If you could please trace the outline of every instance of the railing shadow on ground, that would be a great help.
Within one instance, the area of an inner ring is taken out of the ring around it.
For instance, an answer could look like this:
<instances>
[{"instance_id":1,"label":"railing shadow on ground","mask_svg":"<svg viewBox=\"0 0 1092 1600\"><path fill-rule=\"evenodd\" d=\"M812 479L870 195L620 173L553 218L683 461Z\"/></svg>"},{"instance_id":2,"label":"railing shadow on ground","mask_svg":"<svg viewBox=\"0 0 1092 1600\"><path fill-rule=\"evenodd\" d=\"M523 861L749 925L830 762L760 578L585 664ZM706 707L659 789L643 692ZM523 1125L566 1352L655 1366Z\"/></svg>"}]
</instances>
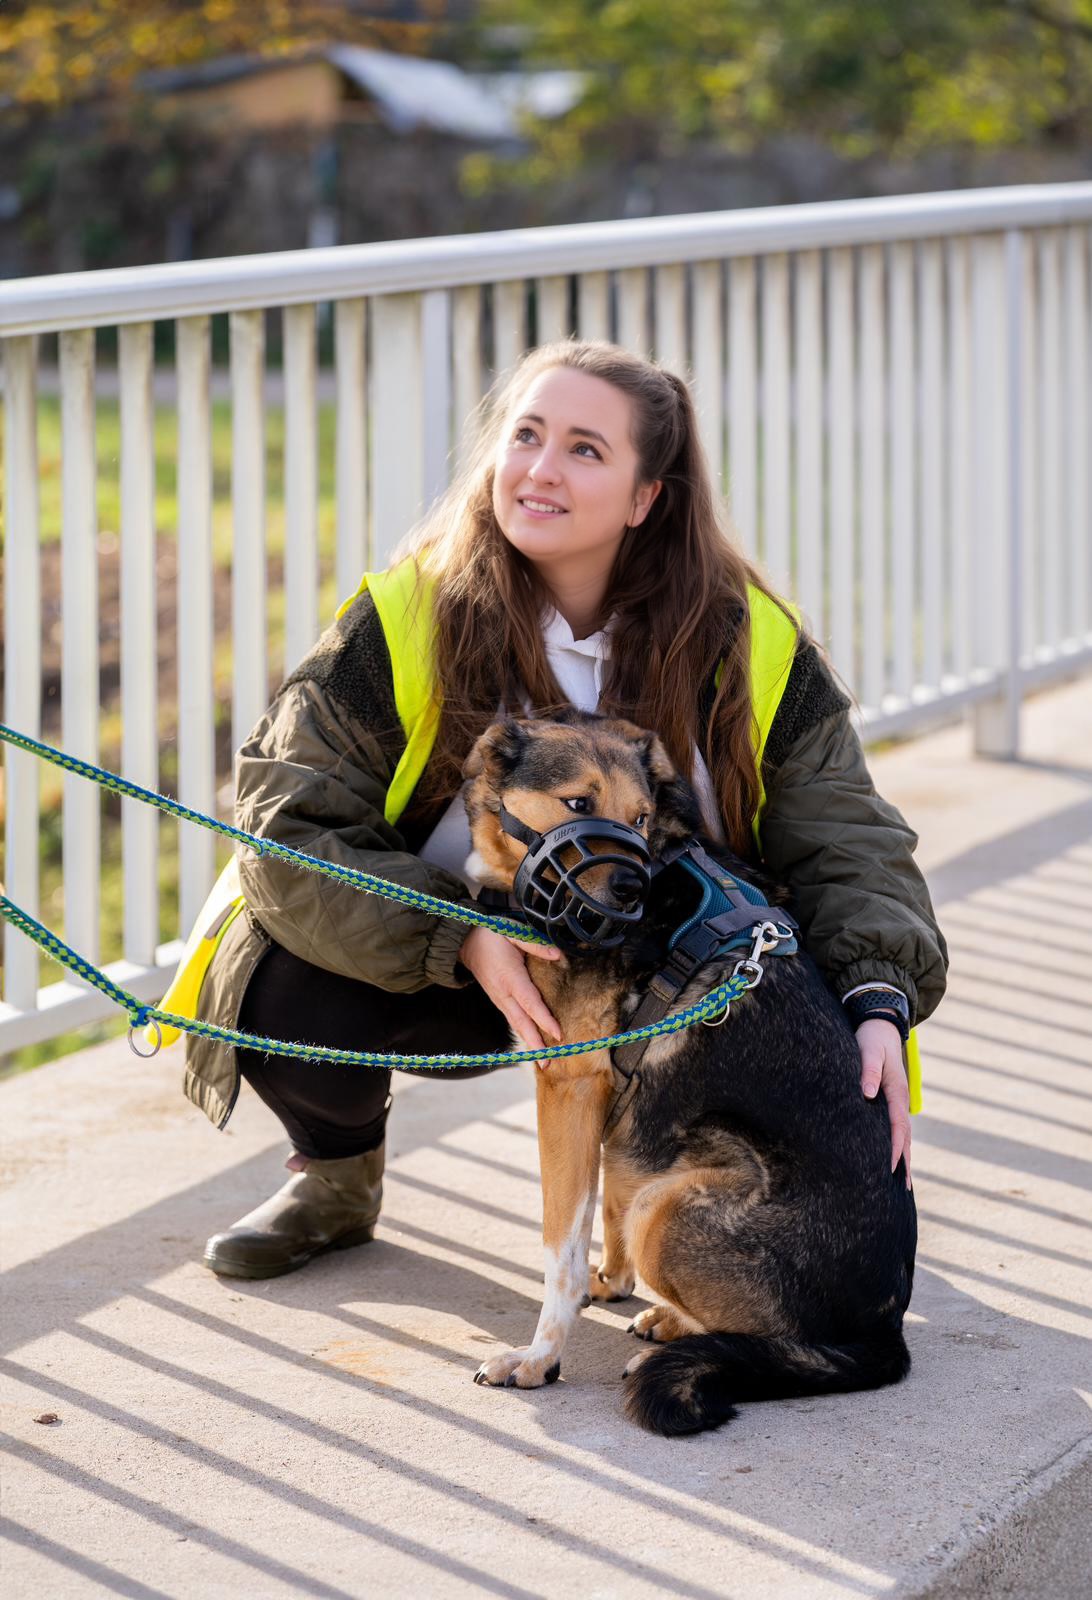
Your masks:
<instances>
[{"instance_id":1,"label":"railing shadow on ground","mask_svg":"<svg viewBox=\"0 0 1092 1600\"><path fill-rule=\"evenodd\" d=\"M907 1387L882 1394L789 1404L778 1410L822 1410L832 1459L859 1451L862 1412L871 1412L873 1426L903 1439L899 1457L907 1476L906 1515L921 1512L913 1488L915 1449L904 1440L907 1406L913 1410L916 1437L930 1460L951 1419L952 1392L929 1385L939 1359L938 1340L969 1340L980 1350L1018 1352L1025 1319L1004 1317L1005 1338L981 1333L982 1305L927 1271L920 1276L915 1303L936 1328L910 1330L919 1370ZM257 1415L315 1445L379 1467L530 1537L555 1539L558 1530L527 1528L525 1511L294 1411L288 1396L274 1404L159 1353L150 1354L72 1320L67 1330L79 1342L155 1377L182 1384L249 1417ZM379 1538L406 1554L475 1583L484 1591L518 1596L538 1592L492 1580L380 1521L365 1518L140 1416L63 1379L6 1359L1 1370L45 1393L58 1404L74 1406L231 1481L259 1489L281 1503L365 1538ZM633 1451L621 1467L591 1447L578 1462L571 1459L572 1420L558 1390L492 1394L486 1402L499 1408L532 1405L541 1433L564 1444L566 1454L539 1445L539 1457L550 1470L658 1513L665 1511L662 1455L688 1446L634 1434ZM256 1573L338 1600L347 1593L240 1541L234 1541L38 1450L15 1443L15 1455L156 1525L228 1555ZM357 1271L347 1260L327 1260L301 1278L235 1287L304 1311L324 1302L342 1326L465 1369L468 1384L473 1364L443 1345L355 1312L344 1302ZM833 1572L826 1552L808 1553L803 1527L796 1531L792 1504L780 1504L766 1531L752 1508L745 1530L724 1522L724 1505L692 1488L678 1507L696 1534L763 1547L782 1561L790 1558L783 1537L805 1542L791 1551L791 1565L802 1575L829 1577ZM536 1296L502 1291L490 1275L433 1259L429 1264L430 1299L452 1316L481 1323L483 1295L493 1304L489 1318L502 1338L511 1336L511 1316L530 1326ZM524 1457L525 1443L496 1426L416 1393L323 1363L323 1379L405 1409L422 1425L447 1424L483 1449ZM284 1367L314 1374L317 1358L150 1288L134 1297ZM630 1348L619 1330L633 1304L611 1316L619 1329L585 1320L571 1358L582 1388L609 1369L613 1380L596 1381L597 1398L617 1406L620 1368ZM707 1600L724 1592L685 1581L568 1531L562 1543L577 1556L660 1583L663 1592ZM405 1249L380 1243L368 1251L367 1288L387 1306L417 1303L417 1295L400 1298L397 1287L414 1279ZM1037 1328L1037 1361L1052 1373L1079 1373L1088 1345L1073 1335L1052 1331L1045 1345ZM770 1426L769 1407L746 1408L751 1427L733 1424L722 1445L730 1460L731 1433L742 1433L749 1459L762 1454L754 1426ZM887 1586L884 1576L837 1572L840 1584L863 1594ZM1004 1429L979 1431L973 1447L980 1452L1002 1445ZM306 1479L306 1458L295 1445L287 1448ZM499 1316L498 1298L510 1301L508 1315ZM982 1381L976 1372L967 1378L972 1389Z\"/></svg>"}]
</instances>

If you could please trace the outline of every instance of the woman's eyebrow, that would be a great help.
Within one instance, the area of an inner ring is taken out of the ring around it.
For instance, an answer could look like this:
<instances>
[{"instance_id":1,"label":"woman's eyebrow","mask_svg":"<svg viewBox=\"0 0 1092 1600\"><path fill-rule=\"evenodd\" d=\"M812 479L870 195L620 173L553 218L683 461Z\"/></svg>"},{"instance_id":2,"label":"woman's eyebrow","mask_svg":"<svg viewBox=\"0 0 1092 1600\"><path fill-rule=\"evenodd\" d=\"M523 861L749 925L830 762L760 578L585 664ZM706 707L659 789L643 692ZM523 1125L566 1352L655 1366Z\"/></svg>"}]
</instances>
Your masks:
<instances>
[{"instance_id":1,"label":"woman's eyebrow","mask_svg":"<svg viewBox=\"0 0 1092 1600\"><path fill-rule=\"evenodd\" d=\"M585 427L573 426L568 430L570 435L577 435L590 437L600 442L610 451L611 447L603 435L594 430ZM525 413L515 420L520 421L526 419L545 427L545 421L539 414Z\"/></svg>"}]
</instances>

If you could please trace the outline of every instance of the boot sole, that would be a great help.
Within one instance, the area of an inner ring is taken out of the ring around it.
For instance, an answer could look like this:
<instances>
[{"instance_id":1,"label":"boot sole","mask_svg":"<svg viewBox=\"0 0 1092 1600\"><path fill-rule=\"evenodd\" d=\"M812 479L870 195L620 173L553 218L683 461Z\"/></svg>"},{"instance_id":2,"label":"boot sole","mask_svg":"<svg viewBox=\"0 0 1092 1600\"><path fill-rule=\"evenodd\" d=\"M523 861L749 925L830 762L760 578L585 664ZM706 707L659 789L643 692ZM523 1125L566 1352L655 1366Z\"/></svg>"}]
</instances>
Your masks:
<instances>
[{"instance_id":1,"label":"boot sole","mask_svg":"<svg viewBox=\"0 0 1092 1600\"><path fill-rule=\"evenodd\" d=\"M371 1224L346 1232L327 1244L299 1255L279 1264L251 1263L240 1261L221 1260L206 1251L202 1263L218 1276L255 1280L277 1277L298 1270L316 1257L370 1242L374 1239L375 1224Z\"/></svg>"}]
</instances>

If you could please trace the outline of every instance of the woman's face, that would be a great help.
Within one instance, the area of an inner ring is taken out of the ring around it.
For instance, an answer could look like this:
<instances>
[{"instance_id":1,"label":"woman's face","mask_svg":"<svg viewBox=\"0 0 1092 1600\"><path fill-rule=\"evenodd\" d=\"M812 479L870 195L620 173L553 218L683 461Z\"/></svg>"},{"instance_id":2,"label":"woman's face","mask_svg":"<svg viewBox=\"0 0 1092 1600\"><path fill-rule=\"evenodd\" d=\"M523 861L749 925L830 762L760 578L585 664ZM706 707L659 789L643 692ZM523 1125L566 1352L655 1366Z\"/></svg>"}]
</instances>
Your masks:
<instances>
[{"instance_id":1,"label":"woman's face","mask_svg":"<svg viewBox=\"0 0 1092 1600\"><path fill-rule=\"evenodd\" d=\"M495 460L493 506L497 522L506 539L539 568L546 582L586 579L608 573L626 528L643 522L661 483L636 486L638 459L630 438L632 410L629 398L609 382L572 368L555 367L539 375L516 398L502 428Z\"/></svg>"}]
</instances>

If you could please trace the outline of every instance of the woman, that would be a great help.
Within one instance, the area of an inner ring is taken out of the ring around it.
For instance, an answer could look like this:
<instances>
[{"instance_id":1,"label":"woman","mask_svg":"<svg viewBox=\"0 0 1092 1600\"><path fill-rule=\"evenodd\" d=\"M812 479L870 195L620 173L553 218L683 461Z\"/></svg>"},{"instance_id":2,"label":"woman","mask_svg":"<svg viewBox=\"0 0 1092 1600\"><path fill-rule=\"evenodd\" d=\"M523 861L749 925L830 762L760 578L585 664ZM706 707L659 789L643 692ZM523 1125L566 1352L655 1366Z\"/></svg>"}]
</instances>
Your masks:
<instances>
[{"instance_id":1,"label":"woman","mask_svg":"<svg viewBox=\"0 0 1092 1600\"><path fill-rule=\"evenodd\" d=\"M729 539L716 503L687 385L672 374L606 342L562 342L532 350L482 404L478 447L467 468L382 574L370 575L283 688L236 758L238 825L311 854L466 904L476 884L460 790L463 759L501 707L547 715L566 704L612 712L659 732L673 761L695 784L709 833L754 856L791 891L808 946L847 1010L861 1048L863 1093L886 1095L891 1117L893 1169L903 1159L909 1184L910 1121L903 1045L909 1025L931 1014L943 993L947 954L912 854L916 839L896 810L875 795L842 693L819 653ZM527 963L559 953L438 918L248 852L238 862L246 912L228 921L200 994L199 1015L232 1027L294 1041L378 1051L477 1053L507 1048L510 1029L532 1049L558 1037ZM188 1036L187 1092L221 1126L231 1111L241 1073L281 1119L293 1144L292 1177L269 1201L208 1242L205 1261L217 1273L258 1278L292 1270L322 1251L370 1239L379 1207L389 1075L238 1050ZM756 746L750 693L755 652L783 652L772 717Z\"/></svg>"}]
</instances>

